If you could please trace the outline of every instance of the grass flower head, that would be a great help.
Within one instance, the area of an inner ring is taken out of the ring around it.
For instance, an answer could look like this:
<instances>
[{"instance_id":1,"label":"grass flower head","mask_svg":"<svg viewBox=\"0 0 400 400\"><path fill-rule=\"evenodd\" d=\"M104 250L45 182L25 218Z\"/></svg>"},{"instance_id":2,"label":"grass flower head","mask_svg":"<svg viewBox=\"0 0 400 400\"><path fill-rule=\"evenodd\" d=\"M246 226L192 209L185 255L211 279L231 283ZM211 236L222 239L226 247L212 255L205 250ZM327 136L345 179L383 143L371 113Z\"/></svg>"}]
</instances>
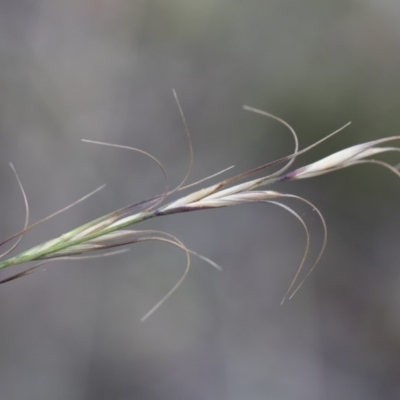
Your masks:
<instances>
[{"instance_id":1,"label":"grass flower head","mask_svg":"<svg viewBox=\"0 0 400 400\"><path fill-rule=\"evenodd\" d=\"M161 162L147 152L127 146L89 141L88 142L140 152L151 158L161 170L165 180L165 188L163 193L152 198L130 205L94 220L53 239L22 252L10 258L5 257L16 248L25 233L44 221L86 199L105 186L100 187L67 207L29 226L29 208L26 194L14 167L11 165L23 194L26 210L26 221L23 229L0 244L4 245L16 239L16 243L0 256L0 270L13 266L30 262L36 263L22 272L4 278L0 283L5 283L30 274L46 262L64 259L81 259L96 256L110 256L122 251L130 244L146 241L162 241L178 247L186 253L187 263L184 274L176 284L142 319L149 317L181 284L189 271L191 256L197 256L219 270L220 268L215 262L189 249L177 238L165 232L154 230L133 230L131 227L145 220L168 215L252 203L268 203L282 208L290 213L300 222L304 229L306 240L303 256L295 275L282 301L294 295L318 263L326 246L327 238L327 227L321 212L309 201L296 195L284 193L269 189L273 184L314 177L362 163L375 163L388 169L400 177L399 168L380 160L370 158L383 152L400 151L400 147L380 147L380 145L399 140L400 136L394 136L351 146L308 165L287 172L298 157L334 135L345 128L348 124L312 145L300 150L297 135L288 123L273 115L251 107L244 107L246 110L269 117L281 123L289 129L295 142L295 149L291 154L185 195L175 200L168 201L171 195L190 189L230 169L225 170L190 185L186 184L191 172L193 161L193 151L189 133L182 109L174 92L188 139L190 155L190 164L187 174L180 184L174 190L169 190L167 174ZM283 202L287 199L294 199L307 204L318 214L323 230L323 242L319 252L305 276L299 280L303 268L308 258L310 239L308 227L302 217ZM278 171L258 178L249 179L256 173L283 164Z\"/></svg>"}]
</instances>

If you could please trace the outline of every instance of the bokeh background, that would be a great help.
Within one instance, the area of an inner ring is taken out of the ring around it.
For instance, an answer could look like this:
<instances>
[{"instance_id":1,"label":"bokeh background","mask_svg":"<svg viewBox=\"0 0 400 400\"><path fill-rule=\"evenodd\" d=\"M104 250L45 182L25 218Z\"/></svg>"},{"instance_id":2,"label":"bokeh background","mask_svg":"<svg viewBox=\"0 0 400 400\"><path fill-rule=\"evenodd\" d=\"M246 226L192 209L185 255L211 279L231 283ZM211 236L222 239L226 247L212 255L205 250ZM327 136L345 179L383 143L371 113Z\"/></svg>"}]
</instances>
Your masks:
<instances>
[{"instance_id":1,"label":"bokeh background","mask_svg":"<svg viewBox=\"0 0 400 400\"><path fill-rule=\"evenodd\" d=\"M303 148L351 120L352 126L297 161L299 166L356 142L400 134L400 3L395 0L365 1L261 0L235 1L57 0L2 0L0 4L0 139L1 235L3 239L21 228L24 218L23 200L8 162L14 162L29 198L32 222L58 210L105 182L108 186L94 197L26 234L20 249L40 243L103 214L160 192L164 183L157 167L140 154L80 142L84 138L140 147L160 158L168 171L171 185L178 183L187 170L189 155L182 125L171 89L178 90L195 146L194 181L233 164L237 173L292 152L293 142L286 130L276 122L240 110L243 103L278 114L296 128ZM54 263L42 271L0 287L0 396L1 400L68 399L189 399L193 400L320 399L400 399L400 181L388 171L367 165L304 181L280 185L277 190L306 197L324 213L329 231L329 243L318 268L292 301L279 305L301 258L305 240L301 225L291 215L274 206L254 205L164 217L143 223L140 227L163 229L182 239L187 246L224 266L222 274L195 258L188 278L174 296L144 324L139 319L173 286L185 267L185 254L165 244L147 243L133 246L129 253L105 259ZM314 256L322 242L322 230L315 212L301 203L290 203L305 219L311 230ZM19 269L1 271L1 278ZM386 158L396 163L396 154Z\"/></svg>"}]
</instances>

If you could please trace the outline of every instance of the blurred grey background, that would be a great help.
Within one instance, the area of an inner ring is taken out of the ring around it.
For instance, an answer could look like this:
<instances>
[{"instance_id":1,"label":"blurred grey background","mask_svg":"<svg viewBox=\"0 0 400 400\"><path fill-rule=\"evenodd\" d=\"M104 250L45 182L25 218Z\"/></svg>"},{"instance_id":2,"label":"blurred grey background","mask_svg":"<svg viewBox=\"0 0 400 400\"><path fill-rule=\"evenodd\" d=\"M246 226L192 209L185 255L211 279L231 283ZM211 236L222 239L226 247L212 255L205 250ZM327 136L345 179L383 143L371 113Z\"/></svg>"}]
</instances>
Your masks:
<instances>
[{"instance_id":1,"label":"blurred grey background","mask_svg":"<svg viewBox=\"0 0 400 400\"><path fill-rule=\"evenodd\" d=\"M400 133L400 4L397 0L363 1L225 1L36 0L2 0L0 4L0 138L1 236L5 238L21 228L24 218L23 200L8 162L14 162L30 201L32 222L58 210L105 182L108 186L94 197L27 233L19 249L23 250L113 210L161 192L164 180L156 166L142 155L80 142L84 138L140 147L160 158L168 171L171 185L177 184L187 171L189 156L182 125L171 89L178 90L196 149L192 182L234 164L234 174L290 153L294 144L288 132L276 122L240 110L244 103L282 116L296 129L303 148L351 120L352 126L297 161L297 165L305 164L351 144ZM144 223L140 227L163 229L183 240L187 246L224 266L222 274L195 258L185 283L145 324L139 320L174 284L186 266L184 253L165 244L147 243L132 246L131 252L106 259L53 263L40 273L0 286L0 400L51 399L189 399L193 400L320 399L400 399L400 212L400 182L389 171L366 165L313 179L279 185L274 189L306 197L324 213L329 231L328 247L315 272L291 302L279 306L301 258L305 240L301 225L291 215L270 205L254 205L164 217ZM322 230L315 212L299 203L289 202L305 219L311 230L314 256L322 239ZM19 269L2 270L1 279ZM393 154L385 159L397 162Z\"/></svg>"}]
</instances>

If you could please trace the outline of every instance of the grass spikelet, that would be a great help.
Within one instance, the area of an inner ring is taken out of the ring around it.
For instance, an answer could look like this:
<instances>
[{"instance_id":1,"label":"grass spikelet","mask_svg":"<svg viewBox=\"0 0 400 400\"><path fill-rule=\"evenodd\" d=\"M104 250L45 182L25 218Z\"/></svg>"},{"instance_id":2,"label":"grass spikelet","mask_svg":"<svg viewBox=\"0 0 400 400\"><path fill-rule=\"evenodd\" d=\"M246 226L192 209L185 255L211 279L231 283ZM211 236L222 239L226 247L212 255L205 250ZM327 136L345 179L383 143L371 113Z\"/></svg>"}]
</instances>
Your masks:
<instances>
[{"instance_id":1,"label":"grass spikelet","mask_svg":"<svg viewBox=\"0 0 400 400\"><path fill-rule=\"evenodd\" d=\"M286 156L189 193L175 200L167 202L171 194L190 189L231 169L231 167L193 183L187 184L193 165L193 147L188 127L182 108L175 91L173 92L188 141L190 161L186 175L174 189L169 189L167 172L161 162L148 152L130 146L93 141L84 139L84 142L133 151L144 155L151 159L160 169L164 178L164 190L161 194L134 204L129 205L96 219L59 236L9 258L5 258L18 246L24 234L39 224L68 209L98 192L104 185L64 208L29 226L29 205L23 186L13 165L11 165L24 199L26 217L23 229L2 242L3 246L15 238L17 242L0 256L0 270L21 264L32 262L37 263L23 271L0 280L0 284L15 280L37 271L42 265L51 261L64 260L79 260L91 257L111 256L123 251L122 247L145 241L157 241L170 244L182 250L186 256L186 266L183 274L174 286L141 320L146 319L158 309L182 284L190 269L191 256L196 256L217 269L222 270L218 264L186 247L183 242L168 233L155 230L132 230L131 227L145 220L167 215L253 203L268 203L282 208L293 215L301 224L305 232L306 243L302 258L282 302L293 297L319 263L327 243L328 228L322 214L311 202L299 196L266 189L275 184L314 177L352 166L369 163L384 167L400 177L399 165L393 166L383 161L370 158L383 153L400 151L399 147L381 147L381 145L400 140L400 136L393 136L355 145L334 153L315 162L287 172L297 158L344 129L349 123L306 148L300 150L297 134L287 122L267 112L244 105L245 110L270 118L284 125L292 135L295 144L293 152ZM301 280L300 276L308 260L311 239L307 225L303 219L295 210L284 203L285 199L293 199L305 203L316 212L322 225L323 239L319 253ZM261 172L284 163L278 171L257 178L249 179L256 173Z\"/></svg>"}]
</instances>

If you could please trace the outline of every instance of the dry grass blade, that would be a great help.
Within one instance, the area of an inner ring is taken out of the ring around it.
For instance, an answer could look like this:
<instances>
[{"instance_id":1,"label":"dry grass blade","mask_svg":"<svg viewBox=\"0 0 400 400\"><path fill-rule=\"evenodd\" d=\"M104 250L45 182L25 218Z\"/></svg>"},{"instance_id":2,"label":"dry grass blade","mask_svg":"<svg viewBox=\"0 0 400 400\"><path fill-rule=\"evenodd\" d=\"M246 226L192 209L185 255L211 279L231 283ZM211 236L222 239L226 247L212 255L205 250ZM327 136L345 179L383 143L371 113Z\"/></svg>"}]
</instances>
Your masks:
<instances>
[{"instance_id":1,"label":"dry grass blade","mask_svg":"<svg viewBox=\"0 0 400 400\"><path fill-rule=\"evenodd\" d=\"M65 207L55 212L36 222L28 226L21 231L15 234L8 238L0 244L0 246L17 237L24 234L28 231L42 223L69 209L85 200L104 188L106 185L104 184L101 186L89 193L72 203Z\"/></svg>"},{"instance_id":2,"label":"dry grass blade","mask_svg":"<svg viewBox=\"0 0 400 400\"><path fill-rule=\"evenodd\" d=\"M28 275L34 272L41 266L45 264L50 261L45 261L41 262L23 271L16 274L10 276L2 280L0 280L0 285L23 277Z\"/></svg>"},{"instance_id":3,"label":"dry grass blade","mask_svg":"<svg viewBox=\"0 0 400 400\"><path fill-rule=\"evenodd\" d=\"M192 141L190 133L186 119L183 110L176 92L174 88L173 90L173 94L183 123L186 135L188 141L188 145L190 158L189 166L186 174L182 181L180 183L171 193L173 193L180 190L189 178L191 174L193 168L194 160L194 154Z\"/></svg>"},{"instance_id":4,"label":"dry grass blade","mask_svg":"<svg viewBox=\"0 0 400 400\"><path fill-rule=\"evenodd\" d=\"M163 235L170 239L178 242L184 246L184 247L189 253L202 260L216 269L221 272L222 271L222 267L212 260L190 249L183 245L183 242L181 241L175 236L167 232L162 231L158 230L142 230L144 231L140 231L137 233L144 234L152 234Z\"/></svg>"},{"instance_id":5,"label":"dry grass blade","mask_svg":"<svg viewBox=\"0 0 400 400\"><path fill-rule=\"evenodd\" d=\"M183 186L179 188L179 191L184 190L197 185L201 183L211 179L232 169L235 166L231 166L229 167L224 169L216 173L199 180L190 184Z\"/></svg>"},{"instance_id":6,"label":"dry grass blade","mask_svg":"<svg viewBox=\"0 0 400 400\"><path fill-rule=\"evenodd\" d=\"M82 260L99 258L113 256L124 253L129 252L129 249L121 249L113 251L100 254L92 255L78 256L80 255L72 256L59 256L61 257L53 256L52 258L39 263L19 273L10 276L0 281L0 285L23 277L35 272L38 268L44 264L48 263L52 261L71 260Z\"/></svg>"},{"instance_id":7,"label":"dry grass blade","mask_svg":"<svg viewBox=\"0 0 400 400\"><path fill-rule=\"evenodd\" d=\"M303 268L309 252L310 242L310 238L309 231L306 224L301 216L291 208L281 203L274 201L268 201L268 203L274 204L281 207L295 216L297 220L301 223L304 229L306 236L306 244L302 259L292 280L281 302L281 306L284 303L287 297L290 292Z\"/></svg>"},{"instance_id":8,"label":"dry grass blade","mask_svg":"<svg viewBox=\"0 0 400 400\"><path fill-rule=\"evenodd\" d=\"M162 172L164 178L165 186L163 194L159 198L148 210L154 209L158 205L162 203L168 195L169 191L169 186L167 173L163 165L156 157L149 153L143 150L130 146L121 145L104 142L95 141L86 139L80 139L84 142L106 146L116 148L125 149L137 152L146 156L153 160L159 167Z\"/></svg>"},{"instance_id":9,"label":"dry grass blade","mask_svg":"<svg viewBox=\"0 0 400 400\"><path fill-rule=\"evenodd\" d=\"M185 269L183 274L181 277L168 293L159 301L141 318L141 323L147 319L159 308L163 305L174 292L178 289L185 279L189 271L191 262L190 256L190 252L182 242L177 239L175 241L167 238L154 236L147 237L141 238L137 241L147 241L151 240L163 242L171 244L185 251L187 261Z\"/></svg>"},{"instance_id":10,"label":"dry grass blade","mask_svg":"<svg viewBox=\"0 0 400 400\"><path fill-rule=\"evenodd\" d=\"M379 165L389 170L399 177L400 177L400 170L399 172L400 163L399 166L393 166L385 162L379 160L375 160L371 159L372 160L359 160L352 162L352 164L348 166L351 166L361 164L374 164Z\"/></svg>"},{"instance_id":11,"label":"dry grass blade","mask_svg":"<svg viewBox=\"0 0 400 400\"><path fill-rule=\"evenodd\" d=\"M1 246L16 237L18 237L18 239L15 244L11 246L8 250L1 254L0 255L0 259L4 257L13 251L18 246L21 241L23 237L24 232L25 233L29 223L29 205L25 191L19 177L13 164L11 163L10 162L10 166L16 178L22 194L24 202L25 208L25 218L24 227L22 231L18 234L11 237L0 243L0 247Z\"/></svg>"},{"instance_id":12,"label":"dry grass blade","mask_svg":"<svg viewBox=\"0 0 400 400\"><path fill-rule=\"evenodd\" d=\"M134 239L135 243L139 242L148 241L158 241L163 242L174 245L184 251L186 255L187 261L185 269L183 274L177 282L166 295L151 308L141 319L142 322L148 318L160 307L165 303L168 299L181 285L185 279L188 273L190 268L191 262L190 253L208 263L216 269L221 270L220 266L211 260L187 248L179 239L172 235L166 232L155 230L144 230L137 232L144 235L153 234L155 235L153 236L146 236ZM159 236L155 236L156 235L163 235L166 237ZM123 243L126 244L127 242Z\"/></svg>"},{"instance_id":13,"label":"dry grass blade","mask_svg":"<svg viewBox=\"0 0 400 400\"><path fill-rule=\"evenodd\" d=\"M327 227L325 220L322 214L316 206L308 200L303 198L299 196L287 194L284 196L287 198L292 198L303 202L311 207L317 214L321 222L323 229L323 242L319 252L316 259L304 278L301 281L292 293L289 298L290 301L293 297L301 287L309 276L313 272L320 260L323 254L326 247L328 234ZM295 282L295 279L290 286L284 298L286 298L288 294L292 288Z\"/></svg>"},{"instance_id":14,"label":"dry grass blade","mask_svg":"<svg viewBox=\"0 0 400 400\"><path fill-rule=\"evenodd\" d=\"M293 137L295 144L295 148L293 153L297 153L299 148L299 143L297 135L294 129L287 122L280 118L272 114L256 108L245 105L243 107L244 110L258 114L273 119L277 121L286 127L291 133ZM295 158L291 158L285 166L270 176L276 176L282 173L288 169L293 163L295 160Z\"/></svg>"}]
</instances>

